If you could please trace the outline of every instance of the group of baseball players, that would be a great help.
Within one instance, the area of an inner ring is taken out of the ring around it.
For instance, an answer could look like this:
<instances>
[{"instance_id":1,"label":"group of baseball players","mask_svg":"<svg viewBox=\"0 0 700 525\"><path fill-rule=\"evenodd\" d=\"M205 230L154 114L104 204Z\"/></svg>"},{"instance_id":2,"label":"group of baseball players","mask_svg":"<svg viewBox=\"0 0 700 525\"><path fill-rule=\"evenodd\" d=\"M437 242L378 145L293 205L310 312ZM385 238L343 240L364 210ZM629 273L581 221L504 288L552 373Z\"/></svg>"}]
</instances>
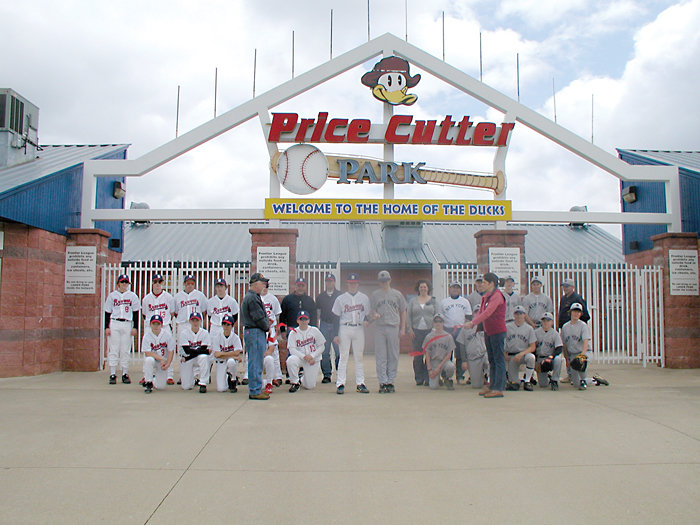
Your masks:
<instances>
[{"instance_id":1,"label":"group of baseball players","mask_svg":"<svg viewBox=\"0 0 700 525\"><path fill-rule=\"evenodd\" d=\"M153 274L151 291L141 300L130 289L129 275L119 275L116 288L107 298L104 309L105 332L108 338L109 384L117 384L117 366L121 365L121 381L128 384L130 351L140 316L145 320L140 352L144 353L142 386L147 394L175 384L173 362L178 358L181 387L187 391L197 386L205 394L214 366L217 392L237 392L239 383L249 385L249 399L269 399L271 392L285 382L284 367L290 392L315 388L320 373L324 384L332 382L333 362L336 370L336 394L344 394L350 350L353 350L356 392L367 395L363 364L366 326L374 324L374 345L379 393L394 393L398 368L400 337L408 332L413 342L415 384L453 390L455 381L469 383L474 388L482 388L488 380L489 365L482 331L468 322L481 306L483 277L477 276L474 293L463 298L461 282L450 282L449 295L437 305L428 281L420 280L416 286L417 295L408 303L401 292L391 287L391 276L385 269L377 275L378 288L368 296L359 291L360 277L353 273L347 275L345 292L338 291L333 273L325 276L325 289L314 299L307 294L307 282L302 277L296 280L294 290L280 302L268 289L268 280L258 272L250 276L250 289L240 305L229 295L227 282L221 278L215 280L215 294L209 299L197 289L194 275L185 275L182 290L174 296L164 290L164 276ZM585 356L591 343L586 302L575 291L573 281L564 281L559 314L559 331L555 331L552 300L542 292L542 279L536 276L530 284L531 294L521 298L513 289L514 279L506 278L503 293L506 300L506 333L507 390L532 390L534 383L557 391L564 361L573 385L585 390L587 384L608 384L602 377L586 378ZM240 313L246 348L234 329ZM208 316L208 330L203 327L204 316ZM176 334L171 331L171 320L175 320ZM520 379L520 366L524 366L524 376ZM287 342L280 349L279 339ZM244 371L239 379L239 364Z\"/></svg>"}]
</instances>

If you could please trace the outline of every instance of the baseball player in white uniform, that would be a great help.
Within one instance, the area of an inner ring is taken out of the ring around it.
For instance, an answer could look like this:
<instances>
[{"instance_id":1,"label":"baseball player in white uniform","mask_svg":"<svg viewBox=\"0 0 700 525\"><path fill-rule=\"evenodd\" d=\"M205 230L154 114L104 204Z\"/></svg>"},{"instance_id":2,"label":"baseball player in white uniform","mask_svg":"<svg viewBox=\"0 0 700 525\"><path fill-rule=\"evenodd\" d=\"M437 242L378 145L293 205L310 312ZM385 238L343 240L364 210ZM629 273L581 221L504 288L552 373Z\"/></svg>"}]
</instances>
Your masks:
<instances>
[{"instance_id":1,"label":"baseball player in white uniform","mask_svg":"<svg viewBox=\"0 0 700 525\"><path fill-rule=\"evenodd\" d=\"M211 348L211 340L210 335L207 330L201 327L202 321L202 315L198 312L193 312L190 316L190 325L182 330L178 340L178 345L180 352L180 370L182 389L187 390L193 389L194 383L194 372L193 367L195 363L198 365L200 376L199 389L200 393L206 393L206 388L209 378L209 359Z\"/></svg>"},{"instance_id":2,"label":"baseball player in white uniform","mask_svg":"<svg viewBox=\"0 0 700 525\"><path fill-rule=\"evenodd\" d=\"M586 375L586 371L577 371L570 367L571 360L579 354L586 354L590 345L590 331L587 323L580 320L584 309L580 303L573 303L569 310L571 318L569 322L565 323L561 330L561 338L564 345L564 354L571 381L572 386L578 386L579 390L585 390L587 386Z\"/></svg>"},{"instance_id":3,"label":"baseball player in white uniform","mask_svg":"<svg viewBox=\"0 0 700 525\"><path fill-rule=\"evenodd\" d=\"M136 295L129 290L130 282L128 275L124 274L118 276L117 283L117 289L111 292L106 299L104 307L105 317L104 321L105 333L108 339L108 362L110 369L109 384L116 384L116 376L117 364L121 365L123 383L130 385L131 381L128 374L131 348L133 343L133 338L137 333L138 313L140 309L140 301Z\"/></svg>"},{"instance_id":4,"label":"baseball player in white uniform","mask_svg":"<svg viewBox=\"0 0 700 525\"><path fill-rule=\"evenodd\" d=\"M293 393L298 391L301 386L309 390L315 387L320 368L321 359L325 346L325 338L318 328L309 325L311 315L306 311L301 309L297 318L298 326L291 331L288 336L288 344L289 356L286 361L291 383L289 391ZM304 372L300 386L299 368L304 368Z\"/></svg>"},{"instance_id":5,"label":"baseball player in white uniform","mask_svg":"<svg viewBox=\"0 0 700 525\"><path fill-rule=\"evenodd\" d=\"M164 278L162 274L157 273L152 276L152 286L151 291L143 298L141 310L145 323L149 321L153 315L159 315L162 320L162 330L172 334L171 328L172 316L174 309L174 299L172 295L163 289ZM167 371L167 384L174 385L173 363L172 359ZM150 330L150 323L145 326L145 331Z\"/></svg>"},{"instance_id":6,"label":"baseball player in white uniform","mask_svg":"<svg viewBox=\"0 0 700 525\"><path fill-rule=\"evenodd\" d=\"M212 340L217 335L223 332L222 323L222 319L224 315L230 315L235 322L238 318L239 308L237 301L228 294L226 279L218 278L215 282L215 295L210 298L207 303L206 311L209 316L209 330Z\"/></svg>"},{"instance_id":7,"label":"baseball player in white uniform","mask_svg":"<svg viewBox=\"0 0 700 525\"><path fill-rule=\"evenodd\" d=\"M274 365L274 372L272 382L273 386L279 387L282 383L282 374L279 355L278 332L278 322L281 311L281 306L277 297L269 291L267 286L263 291L261 298L270 322L270 328L268 332L268 346L275 346L272 354ZM265 367L262 372L265 374ZM244 368L247 370L247 366Z\"/></svg>"},{"instance_id":8,"label":"baseball player in white uniform","mask_svg":"<svg viewBox=\"0 0 700 525\"><path fill-rule=\"evenodd\" d=\"M530 286L531 292L521 300L521 305L524 309L526 314L525 321L533 328L540 327L542 315L546 312L554 312L553 305L551 298L542 292L543 282L542 277L536 276L532 280Z\"/></svg>"},{"instance_id":9,"label":"baseball player in white uniform","mask_svg":"<svg viewBox=\"0 0 700 525\"><path fill-rule=\"evenodd\" d=\"M443 299L440 304L438 312L440 316L444 319L444 329L451 334L455 341L456 345L455 358L457 370L456 373L456 379L458 383L464 378L464 372L462 355L463 351L462 344L459 339L459 335L465 322L471 318L473 309L471 303L466 298L461 295L462 285L460 281L452 281L449 286L449 296Z\"/></svg>"},{"instance_id":10,"label":"baseball player in white uniform","mask_svg":"<svg viewBox=\"0 0 700 525\"><path fill-rule=\"evenodd\" d=\"M200 291L195 289L195 279L193 275L189 274L183 278L183 289L176 294L174 298L175 303L176 327L176 339L179 345L180 338L180 334L185 330L190 328L189 320L192 313L199 313L202 319L207 310L208 301L205 295ZM198 371L198 366L195 362L193 372L196 376Z\"/></svg>"},{"instance_id":11,"label":"baseball player in white uniform","mask_svg":"<svg viewBox=\"0 0 700 525\"><path fill-rule=\"evenodd\" d=\"M159 314L155 314L150 317L149 329L145 330L142 341L141 350L144 354L143 370L144 378L147 378L143 385L147 394L151 393L153 388L159 389L164 389L167 383L167 372L173 359L175 344L171 332L164 329L163 324L163 319Z\"/></svg>"},{"instance_id":12,"label":"baseball player in white uniform","mask_svg":"<svg viewBox=\"0 0 700 525\"><path fill-rule=\"evenodd\" d=\"M243 352L243 346L239 336L232 330L236 320L230 314L226 314L221 317L221 322L222 330L211 337L212 341L212 349L211 360L216 364L216 381L217 391L222 392L228 390L232 393L237 392L237 377L238 363L242 360Z\"/></svg>"},{"instance_id":13,"label":"baseball player in white uniform","mask_svg":"<svg viewBox=\"0 0 700 525\"><path fill-rule=\"evenodd\" d=\"M470 378L470 383L472 388L482 388L484 384L485 378L489 370L489 365L483 332L478 331L474 327L469 329L464 328L460 331L456 342L458 343L462 353L462 370L469 370ZM474 313L479 311L481 305L478 305Z\"/></svg>"},{"instance_id":14,"label":"baseball player in white uniform","mask_svg":"<svg viewBox=\"0 0 700 525\"><path fill-rule=\"evenodd\" d=\"M545 312L541 319L541 326L535 330L536 342L536 366L538 382L543 389L549 385L553 391L559 390L558 380L561 373L563 343L559 333L554 328L554 315L550 312ZM551 372L541 371L542 363L546 360L551 360Z\"/></svg>"},{"instance_id":15,"label":"baseball player in white uniform","mask_svg":"<svg viewBox=\"0 0 700 525\"><path fill-rule=\"evenodd\" d=\"M521 301L521 297L514 289L514 280L510 275L505 279L505 283L503 293L506 303L505 322L509 322L514 320L513 310L516 306L520 305Z\"/></svg>"},{"instance_id":16,"label":"baseball player in white uniform","mask_svg":"<svg viewBox=\"0 0 700 525\"><path fill-rule=\"evenodd\" d=\"M533 386L530 380L533 374L535 366L535 356L536 338L533 328L525 322L525 309L521 306L514 307L514 321L506 324L507 330L505 344L505 351L508 379L506 386L506 390L519 390L520 386L519 377L519 368L521 364L525 365L524 391L533 391Z\"/></svg>"},{"instance_id":17,"label":"baseball player in white uniform","mask_svg":"<svg viewBox=\"0 0 700 525\"><path fill-rule=\"evenodd\" d=\"M350 273L347 278L347 291L336 298L332 308L332 313L339 317L339 331L335 341L339 348L340 357L337 370L336 392L340 395L344 393L347 374L347 367L351 346L353 352L355 368L356 392L361 393L370 393L364 383L363 355L365 343L365 335L364 330L367 323L366 318L369 314L371 308L368 296L359 291L359 278L358 274Z\"/></svg>"}]
</instances>

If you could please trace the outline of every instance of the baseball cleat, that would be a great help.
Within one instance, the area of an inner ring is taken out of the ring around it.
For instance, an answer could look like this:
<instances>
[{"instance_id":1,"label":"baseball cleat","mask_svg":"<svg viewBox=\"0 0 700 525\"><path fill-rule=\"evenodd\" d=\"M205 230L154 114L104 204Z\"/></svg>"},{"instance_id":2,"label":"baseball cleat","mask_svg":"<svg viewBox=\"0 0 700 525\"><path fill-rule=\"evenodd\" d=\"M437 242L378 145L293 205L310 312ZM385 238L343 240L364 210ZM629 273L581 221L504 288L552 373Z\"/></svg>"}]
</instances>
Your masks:
<instances>
[{"instance_id":1,"label":"baseball cleat","mask_svg":"<svg viewBox=\"0 0 700 525\"><path fill-rule=\"evenodd\" d=\"M273 386L278 387L280 387L282 384L283 383L281 379L276 379L272 381Z\"/></svg>"},{"instance_id":2,"label":"baseball cleat","mask_svg":"<svg viewBox=\"0 0 700 525\"><path fill-rule=\"evenodd\" d=\"M153 387L153 383L149 382L147 382L144 384L145 390L143 391L147 394L150 394L152 391Z\"/></svg>"},{"instance_id":3,"label":"baseball cleat","mask_svg":"<svg viewBox=\"0 0 700 525\"><path fill-rule=\"evenodd\" d=\"M551 380L550 385L550 387L552 391L556 391L559 390L559 386L557 381L553 380Z\"/></svg>"},{"instance_id":4,"label":"baseball cleat","mask_svg":"<svg viewBox=\"0 0 700 525\"><path fill-rule=\"evenodd\" d=\"M167 381L167 385L175 385L175 382L173 378L168 378Z\"/></svg>"},{"instance_id":5,"label":"baseball cleat","mask_svg":"<svg viewBox=\"0 0 700 525\"><path fill-rule=\"evenodd\" d=\"M131 384L131 381L128 374L123 374L122 377L122 383L127 384Z\"/></svg>"},{"instance_id":6,"label":"baseball cleat","mask_svg":"<svg viewBox=\"0 0 700 525\"><path fill-rule=\"evenodd\" d=\"M249 399L254 400L268 400L270 397L270 395L263 392L260 393L255 395L253 395L249 394Z\"/></svg>"},{"instance_id":7,"label":"baseball cleat","mask_svg":"<svg viewBox=\"0 0 700 525\"><path fill-rule=\"evenodd\" d=\"M524 390L527 391L533 391L533 384L530 382L525 382L523 386Z\"/></svg>"},{"instance_id":8,"label":"baseball cleat","mask_svg":"<svg viewBox=\"0 0 700 525\"><path fill-rule=\"evenodd\" d=\"M586 390L587 386L585 380L581 380L579 385L578 390Z\"/></svg>"},{"instance_id":9,"label":"baseball cleat","mask_svg":"<svg viewBox=\"0 0 700 525\"><path fill-rule=\"evenodd\" d=\"M608 381L604 378L603 377L598 375L594 375L593 378L594 381L599 387L600 385L609 386L609 381Z\"/></svg>"},{"instance_id":10,"label":"baseball cleat","mask_svg":"<svg viewBox=\"0 0 700 525\"><path fill-rule=\"evenodd\" d=\"M265 386L264 391L267 394L271 394L273 389L273 387L271 383L269 383Z\"/></svg>"},{"instance_id":11,"label":"baseball cleat","mask_svg":"<svg viewBox=\"0 0 700 525\"><path fill-rule=\"evenodd\" d=\"M449 379L448 378L445 382L447 390L454 390L455 388L453 382L453 380Z\"/></svg>"},{"instance_id":12,"label":"baseball cleat","mask_svg":"<svg viewBox=\"0 0 700 525\"><path fill-rule=\"evenodd\" d=\"M248 378L243 378L241 382L242 385L248 385L249 381L248 382Z\"/></svg>"},{"instance_id":13,"label":"baseball cleat","mask_svg":"<svg viewBox=\"0 0 700 525\"><path fill-rule=\"evenodd\" d=\"M110 375L109 380L109 384L116 384L116 375Z\"/></svg>"},{"instance_id":14,"label":"baseball cleat","mask_svg":"<svg viewBox=\"0 0 700 525\"><path fill-rule=\"evenodd\" d=\"M298 383L292 383L289 389L290 394L291 393L294 393L298 391L300 387L300 384Z\"/></svg>"},{"instance_id":15,"label":"baseball cleat","mask_svg":"<svg viewBox=\"0 0 700 525\"><path fill-rule=\"evenodd\" d=\"M395 393L395 388L393 384L386 384L385 386L387 394L388 393Z\"/></svg>"},{"instance_id":16,"label":"baseball cleat","mask_svg":"<svg viewBox=\"0 0 700 525\"><path fill-rule=\"evenodd\" d=\"M359 393L367 394L370 392L364 384L361 384L356 387L356 391Z\"/></svg>"},{"instance_id":17,"label":"baseball cleat","mask_svg":"<svg viewBox=\"0 0 700 525\"><path fill-rule=\"evenodd\" d=\"M379 387L378 393L382 394L388 392L385 384L380 384Z\"/></svg>"},{"instance_id":18,"label":"baseball cleat","mask_svg":"<svg viewBox=\"0 0 700 525\"><path fill-rule=\"evenodd\" d=\"M520 384L518 383L507 382L506 385L506 390L509 391L518 391L520 388Z\"/></svg>"},{"instance_id":19,"label":"baseball cleat","mask_svg":"<svg viewBox=\"0 0 700 525\"><path fill-rule=\"evenodd\" d=\"M199 393L206 393L207 389L207 386L204 384L200 384L199 387Z\"/></svg>"},{"instance_id":20,"label":"baseball cleat","mask_svg":"<svg viewBox=\"0 0 700 525\"><path fill-rule=\"evenodd\" d=\"M175 384L179 385L183 384L181 383L181 379L178 379L177 383Z\"/></svg>"},{"instance_id":21,"label":"baseball cleat","mask_svg":"<svg viewBox=\"0 0 700 525\"><path fill-rule=\"evenodd\" d=\"M326 376L324 376L321 383L326 384L331 382L331 378Z\"/></svg>"},{"instance_id":22,"label":"baseball cleat","mask_svg":"<svg viewBox=\"0 0 700 525\"><path fill-rule=\"evenodd\" d=\"M140 385L144 386L146 384L145 377L142 377L139 382Z\"/></svg>"},{"instance_id":23,"label":"baseball cleat","mask_svg":"<svg viewBox=\"0 0 700 525\"><path fill-rule=\"evenodd\" d=\"M345 389L344 385L339 385L337 388L336 392L339 396L340 395L344 394L344 389Z\"/></svg>"}]
</instances>

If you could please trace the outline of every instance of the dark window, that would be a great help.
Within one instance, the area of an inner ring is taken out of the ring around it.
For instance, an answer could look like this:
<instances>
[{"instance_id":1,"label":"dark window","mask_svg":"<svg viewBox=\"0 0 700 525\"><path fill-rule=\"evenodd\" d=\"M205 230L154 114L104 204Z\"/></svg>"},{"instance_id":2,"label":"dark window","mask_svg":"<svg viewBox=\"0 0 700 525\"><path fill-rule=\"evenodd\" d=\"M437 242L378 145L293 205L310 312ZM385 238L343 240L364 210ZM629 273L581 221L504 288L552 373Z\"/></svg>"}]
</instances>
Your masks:
<instances>
[{"instance_id":1,"label":"dark window","mask_svg":"<svg viewBox=\"0 0 700 525\"><path fill-rule=\"evenodd\" d=\"M5 107L6 103L6 95L4 94L0 94L0 128L5 128L6 126L6 122L5 117L6 111Z\"/></svg>"},{"instance_id":2,"label":"dark window","mask_svg":"<svg viewBox=\"0 0 700 525\"><path fill-rule=\"evenodd\" d=\"M10 121L7 127L21 135L23 131L24 103L15 97L10 97Z\"/></svg>"}]
</instances>

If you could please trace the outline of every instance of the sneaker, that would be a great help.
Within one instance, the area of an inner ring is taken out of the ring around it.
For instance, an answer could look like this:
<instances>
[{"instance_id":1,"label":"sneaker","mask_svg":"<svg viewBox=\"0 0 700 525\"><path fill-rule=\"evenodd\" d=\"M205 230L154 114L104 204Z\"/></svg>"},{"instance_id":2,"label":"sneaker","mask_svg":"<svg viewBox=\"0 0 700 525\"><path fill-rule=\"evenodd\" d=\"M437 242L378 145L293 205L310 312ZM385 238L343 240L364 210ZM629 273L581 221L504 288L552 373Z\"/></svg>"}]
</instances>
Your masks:
<instances>
[{"instance_id":1,"label":"sneaker","mask_svg":"<svg viewBox=\"0 0 700 525\"><path fill-rule=\"evenodd\" d=\"M180 385L182 384L181 379L178 379L177 383L175 384Z\"/></svg>"},{"instance_id":2,"label":"sneaker","mask_svg":"<svg viewBox=\"0 0 700 525\"><path fill-rule=\"evenodd\" d=\"M365 394L369 394L369 390L367 388L364 384L361 384L356 387L356 391L359 393Z\"/></svg>"},{"instance_id":3,"label":"sneaker","mask_svg":"<svg viewBox=\"0 0 700 525\"><path fill-rule=\"evenodd\" d=\"M150 394L152 391L153 387L153 383L149 382L146 382L144 385L146 394Z\"/></svg>"},{"instance_id":4,"label":"sneaker","mask_svg":"<svg viewBox=\"0 0 700 525\"><path fill-rule=\"evenodd\" d=\"M325 376L324 376L322 380L322 384L326 384L331 382L331 377Z\"/></svg>"},{"instance_id":5,"label":"sneaker","mask_svg":"<svg viewBox=\"0 0 700 525\"><path fill-rule=\"evenodd\" d=\"M520 384L518 383L507 382L506 385L506 390L509 391L518 391L520 388Z\"/></svg>"},{"instance_id":6,"label":"sneaker","mask_svg":"<svg viewBox=\"0 0 700 525\"><path fill-rule=\"evenodd\" d=\"M289 378L287 377L285 380L285 384L291 384L291 382Z\"/></svg>"},{"instance_id":7,"label":"sneaker","mask_svg":"<svg viewBox=\"0 0 700 525\"><path fill-rule=\"evenodd\" d=\"M447 390L454 390L455 388L453 382L453 380L449 379L448 378L445 382Z\"/></svg>"},{"instance_id":8,"label":"sneaker","mask_svg":"<svg viewBox=\"0 0 700 525\"><path fill-rule=\"evenodd\" d=\"M530 380L530 383L534 386L536 386L538 384L535 376L534 373Z\"/></svg>"},{"instance_id":9,"label":"sneaker","mask_svg":"<svg viewBox=\"0 0 700 525\"><path fill-rule=\"evenodd\" d=\"M609 381L598 375L593 375L593 379L596 384L596 385L601 386L599 385L609 386Z\"/></svg>"},{"instance_id":10,"label":"sneaker","mask_svg":"<svg viewBox=\"0 0 700 525\"><path fill-rule=\"evenodd\" d=\"M337 388L336 392L339 396L340 395L344 394L344 389L345 389L344 385L339 385Z\"/></svg>"},{"instance_id":11,"label":"sneaker","mask_svg":"<svg viewBox=\"0 0 700 525\"><path fill-rule=\"evenodd\" d=\"M238 380L234 379L229 383L229 392L231 393L235 393L238 391L237 386L237 381Z\"/></svg>"},{"instance_id":12,"label":"sneaker","mask_svg":"<svg viewBox=\"0 0 700 525\"><path fill-rule=\"evenodd\" d=\"M292 383L289 389L290 394L291 393L294 393L298 391L300 387L300 384L298 383Z\"/></svg>"},{"instance_id":13,"label":"sneaker","mask_svg":"<svg viewBox=\"0 0 700 525\"><path fill-rule=\"evenodd\" d=\"M467 380L465 384L467 385L471 385L471 378L467 379Z\"/></svg>"},{"instance_id":14,"label":"sneaker","mask_svg":"<svg viewBox=\"0 0 700 525\"><path fill-rule=\"evenodd\" d=\"M241 382L242 385L248 385L249 381L248 382L248 378L243 378Z\"/></svg>"},{"instance_id":15,"label":"sneaker","mask_svg":"<svg viewBox=\"0 0 700 525\"><path fill-rule=\"evenodd\" d=\"M127 384L131 384L131 382L130 378L128 374L123 374L122 377L122 383Z\"/></svg>"},{"instance_id":16,"label":"sneaker","mask_svg":"<svg viewBox=\"0 0 700 525\"><path fill-rule=\"evenodd\" d=\"M109 380L109 384L116 384L116 375L110 375Z\"/></svg>"},{"instance_id":17,"label":"sneaker","mask_svg":"<svg viewBox=\"0 0 700 525\"><path fill-rule=\"evenodd\" d=\"M388 393L387 387L388 386L384 384L380 384L379 387L378 393L382 394L387 393Z\"/></svg>"},{"instance_id":18,"label":"sneaker","mask_svg":"<svg viewBox=\"0 0 700 525\"><path fill-rule=\"evenodd\" d=\"M207 386L204 384L200 384L199 387L199 393L206 393L207 389Z\"/></svg>"},{"instance_id":19,"label":"sneaker","mask_svg":"<svg viewBox=\"0 0 700 525\"><path fill-rule=\"evenodd\" d=\"M249 399L254 400L269 400L270 396L270 395L263 392L260 393L255 395L250 395L249 393Z\"/></svg>"},{"instance_id":20,"label":"sneaker","mask_svg":"<svg viewBox=\"0 0 700 525\"><path fill-rule=\"evenodd\" d=\"M175 385L175 382L173 378L168 378L166 383L168 384L166 385Z\"/></svg>"},{"instance_id":21,"label":"sneaker","mask_svg":"<svg viewBox=\"0 0 700 525\"><path fill-rule=\"evenodd\" d=\"M395 393L395 388L393 384L386 384L385 386L387 394L388 393Z\"/></svg>"},{"instance_id":22,"label":"sneaker","mask_svg":"<svg viewBox=\"0 0 700 525\"><path fill-rule=\"evenodd\" d=\"M534 388L532 383L530 382L525 382L523 386L524 390L527 391L533 391Z\"/></svg>"},{"instance_id":23,"label":"sneaker","mask_svg":"<svg viewBox=\"0 0 700 525\"><path fill-rule=\"evenodd\" d=\"M587 386L585 380L581 380L579 385L578 390L586 390Z\"/></svg>"},{"instance_id":24,"label":"sneaker","mask_svg":"<svg viewBox=\"0 0 700 525\"><path fill-rule=\"evenodd\" d=\"M551 380L550 383L550 387L552 391L557 391L559 390L559 386L557 381L553 380Z\"/></svg>"},{"instance_id":25,"label":"sneaker","mask_svg":"<svg viewBox=\"0 0 700 525\"><path fill-rule=\"evenodd\" d=\"M265 386L264 391L267 394L271 394L273 389L273 387L271 383L269 383Z\"/></svg>"},{"instance_id":26,"label":"sneaker","mask_svg":"<svg viewBox=\"0 0 700 525\"><path fill-rule=\"evenodd\" d=\"M278 387L280 387L282 384L283 383L281 379L276 379L272 381L273 386Z\"/></svg>"},{"instance_id":27,"label":"sneaker","mask_svg":"<svg viewBox=\"0 0 700 525\"><path fill-rule=\"evenodd\" d=\"M145 378L146 377L142 377L139 382L140 385L145 386L146 383Z\"/></svg>"}]
</instances>

